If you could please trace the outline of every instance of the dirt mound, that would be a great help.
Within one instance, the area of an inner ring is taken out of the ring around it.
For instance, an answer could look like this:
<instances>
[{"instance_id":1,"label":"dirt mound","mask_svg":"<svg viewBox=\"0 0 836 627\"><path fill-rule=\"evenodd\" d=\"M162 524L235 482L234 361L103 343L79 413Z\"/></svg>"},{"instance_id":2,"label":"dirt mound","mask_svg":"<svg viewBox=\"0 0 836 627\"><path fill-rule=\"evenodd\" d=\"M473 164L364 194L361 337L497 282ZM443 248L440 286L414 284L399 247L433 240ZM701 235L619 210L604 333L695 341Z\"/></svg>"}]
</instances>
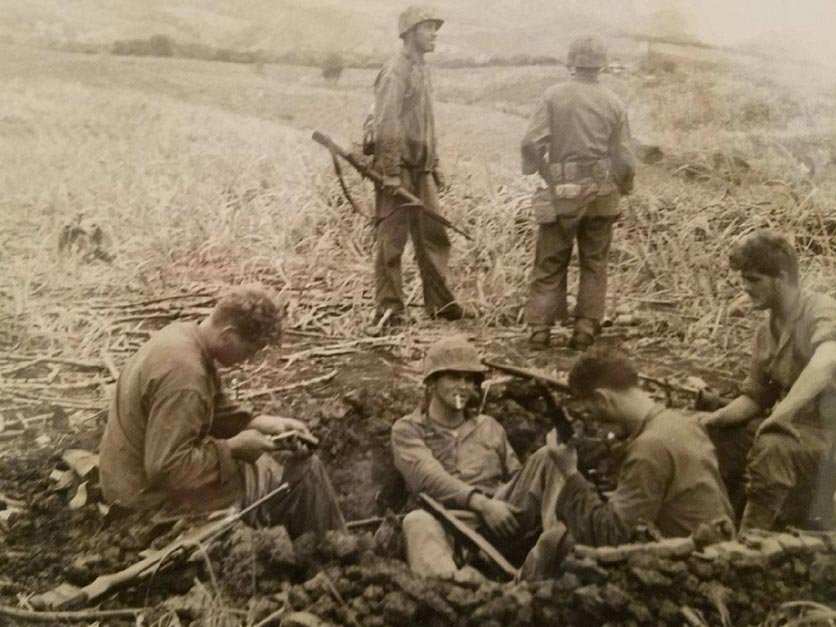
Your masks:
<instances>
[{"instance_id":1,"label":"dirt mound","mask_svg":"<svg viewBox=\"0 0 836 627\"><path fill-rule=\"evenodd\" d=\"M686 539L596 549L579 545L564 564L561 577L533 584L523 583L502 584L482 579L464 584L415 578L403 561L377 555L370 535L331 534L318 544L311 535L290 542L283 530L254 530L240 527L226 541L219 571L224 573L221 589L227 600L256 608L255 621L277 611L280 616L302 611L328 623L351 625L421 624L428 625L647 624L659 625L720 624L733 615L736 625L760 624L784 602L802 599L823 603L836 602L836 534L763 534L701 547ZM193 607L180 613L196 618Z\"/></svg>"}]
</instances>

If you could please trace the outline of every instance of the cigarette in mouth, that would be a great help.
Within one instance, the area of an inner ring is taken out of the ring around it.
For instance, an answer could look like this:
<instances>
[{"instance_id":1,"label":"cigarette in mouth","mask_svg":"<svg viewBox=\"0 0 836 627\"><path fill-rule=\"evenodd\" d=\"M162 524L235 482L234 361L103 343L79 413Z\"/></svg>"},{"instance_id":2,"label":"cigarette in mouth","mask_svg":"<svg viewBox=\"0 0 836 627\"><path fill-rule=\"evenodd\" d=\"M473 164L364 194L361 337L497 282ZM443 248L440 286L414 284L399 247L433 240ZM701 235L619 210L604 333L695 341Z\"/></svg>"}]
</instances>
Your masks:
<instances>
[{"instance_id":1,"label":"cigarette in mouth","mask_svg":"<svg viewBox=\"0 0 836 627\"><path fill-rule=\"evenodd\" d=\"M465 404L465 402L463 398L460 394L456 394L454 398L455 404L456 409L460 410L464 408Z\"/></svg>"}]
</instances>

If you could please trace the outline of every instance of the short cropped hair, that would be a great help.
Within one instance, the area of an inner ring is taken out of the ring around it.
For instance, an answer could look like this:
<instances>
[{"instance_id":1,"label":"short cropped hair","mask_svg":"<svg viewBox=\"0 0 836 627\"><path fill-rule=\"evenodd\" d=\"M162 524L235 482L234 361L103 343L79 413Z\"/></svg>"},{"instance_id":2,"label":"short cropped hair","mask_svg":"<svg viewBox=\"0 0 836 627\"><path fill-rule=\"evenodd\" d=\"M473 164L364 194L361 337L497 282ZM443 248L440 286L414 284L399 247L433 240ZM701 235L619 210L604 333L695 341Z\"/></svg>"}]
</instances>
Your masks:
<instances>
[{"instance_id":1,"label":"short cropped hair","mask_svg":"<svg viewBox=\"0 0 836 627\"><path fill-rule=\"evenodd\" d=\"M638 385L638 372L628 357L619 351L602 347L594 347L583 354L575 361L569 375L569 386L572 393L576 398L584 400L592 397L595 390L601 388L622 391Z\"/></svg>"},{"instance_id":2,"label":"short cropped hair","mask_svg":"<svg viewBox=\"0 0 836 627\"><path fill-rule=\"evenodd\" d=\"M265 289L258 287L241 287L232 290L223 295L217 303L211 315L212 321L220 326L233 326L245 341L256 343L275 344L281 340L282 326L282 312Z\"/></svg>"},{"instance_id":3,"label":"short cropped hair","mask_svg":"<svg viewBox=\"0 0 836 627\"><path fill-rule=\"evenodd\" d=\"M729 262L731 269L741 272L755 272L772 277L778 277L781 271L785 272L792 285L798 285L798 257L792 246L786 238L773 232L765 230L755 232L742 240L735 245L729 255Z\"/></svg>"}]
</instances>

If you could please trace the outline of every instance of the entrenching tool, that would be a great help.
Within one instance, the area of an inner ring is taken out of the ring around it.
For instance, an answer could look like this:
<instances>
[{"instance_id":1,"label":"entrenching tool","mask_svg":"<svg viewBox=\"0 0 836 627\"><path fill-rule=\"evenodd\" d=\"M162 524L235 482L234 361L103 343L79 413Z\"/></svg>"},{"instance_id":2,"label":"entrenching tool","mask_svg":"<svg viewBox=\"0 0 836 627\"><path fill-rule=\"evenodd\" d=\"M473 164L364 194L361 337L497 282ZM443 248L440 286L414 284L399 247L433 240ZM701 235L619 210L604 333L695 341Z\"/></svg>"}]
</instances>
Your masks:
<instances>
[{"instance_id":1,"label":"entrenching tool","mask_svg":"<svg viewBox=\"0 0 836 627\"><path fill-rule=\"evenodd\" d=\"M462 540L472 547L481 552L490 560L502 575L515 581L520 572L483 536L449 512L442 504L423 492L418 495L418 499L425 508L442 523L445 528L454 533L458 540Z\"/></svg>"},{"instance_id":2,"label":"entrenching tool","mask_svg":"<svg viewBox=\"0 0 836 627\"><path fill-rule=\"evenodd\" d=\"M173 542L162 549L151 552L142 560L118 572L99 576L91 583L81 588L65 582L48 592L33 596L29 601L36 610L62 610L87 604L109 592L127 584L139 581L153 574L163 567L185 557L190 551L214 540L227 531L246 514L271 499L286 492L290 487L288 483L283 483L277 488L240 511L231 514L219 521L212 522Z\"/></svg>"},{"instance_id":3,"label":"entrenching tool","mask_svg":"<svg viewBox=\"0 0 836 627\"><path fill-rule=\"evenodd\" d=\"M339 146L329 137L319 131L314 131L312 139L329 150L340 185L346 198L357 213L364 215L350 193L344 180L338 157L346 161L365 178L370 180L379 186L383 186L384 178L379 172L362 164L350 153ZM402 187L400 187L393 193L407 202L397 208L417 208L427 217L458 233L469 240L473 239L471 235L436 212L426 207L418 197ZM374 219L376 224L388 216L379 216Z\"/></svg>"}]
</instances>

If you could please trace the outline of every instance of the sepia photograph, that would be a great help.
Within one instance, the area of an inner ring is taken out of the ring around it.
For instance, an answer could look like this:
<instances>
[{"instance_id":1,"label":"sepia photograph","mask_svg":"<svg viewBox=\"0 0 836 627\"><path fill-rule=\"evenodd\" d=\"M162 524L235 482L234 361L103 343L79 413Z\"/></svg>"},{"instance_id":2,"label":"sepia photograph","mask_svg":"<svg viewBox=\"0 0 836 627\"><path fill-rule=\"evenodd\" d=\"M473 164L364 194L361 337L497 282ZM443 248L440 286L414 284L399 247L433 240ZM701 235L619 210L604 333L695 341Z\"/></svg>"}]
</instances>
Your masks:
<instances>
[{"instance_id":1,"label":"sepia photograph","mask_svg":"<svg viewBox=\"0 0 836 627\"><path fill-rule=\"evenodd\" d=\"M3 0L0 37L0 625L153 627L718 626L836 626L836 20L835 0L127 0Z\"/></svg>"}]
</instances>

